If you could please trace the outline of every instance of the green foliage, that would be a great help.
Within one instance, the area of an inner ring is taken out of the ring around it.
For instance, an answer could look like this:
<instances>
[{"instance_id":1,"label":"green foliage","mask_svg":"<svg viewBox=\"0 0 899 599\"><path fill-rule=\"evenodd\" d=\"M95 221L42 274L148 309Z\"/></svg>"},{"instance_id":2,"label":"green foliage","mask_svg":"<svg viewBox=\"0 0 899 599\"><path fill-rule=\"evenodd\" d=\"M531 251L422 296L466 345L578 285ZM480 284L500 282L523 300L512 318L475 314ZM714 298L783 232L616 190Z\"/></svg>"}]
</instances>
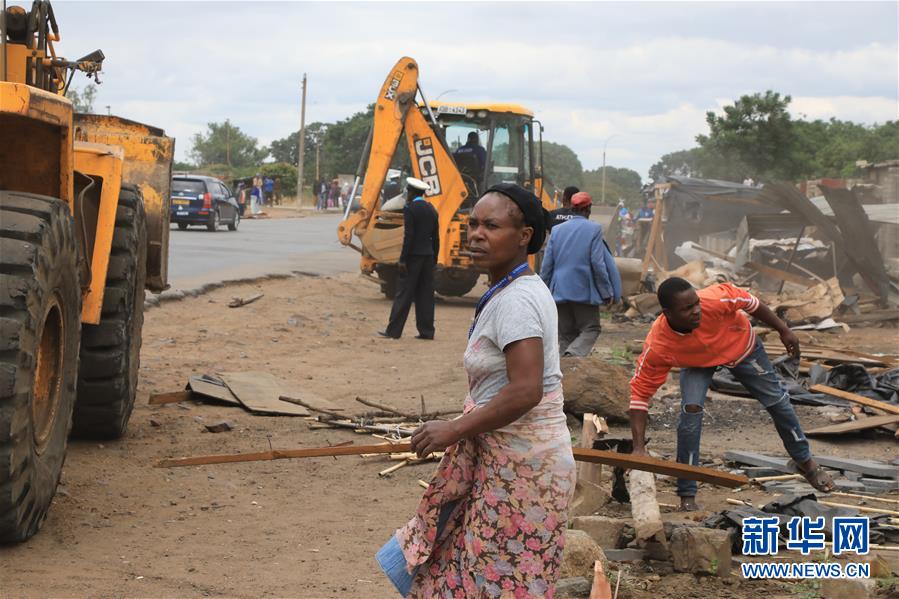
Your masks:
<instances>
[{"instance_id":1,"label":"green foliage","mask_svg":"<svg viewBox=\"0 0 899 599\"><path fill-rule=\"evenodd\" d=\"M554 186L560 190L572 185L579 187L583 187L583 167L575 152L566 145L550 142L544 140L542 145L543 153L544 176L551 185L548 189Z\"/></svg>"},{"instance_id":2,"label":"green foliage","mask_svg":"<svg viewBox=\"0 0 899 599\"><path fill-rule=\"evenodd\" d=\"M637 172L627 168L618 168L606 165L605 204L610 205L617 204L619 198L625 200L626 204L635 206L640 204L642 200L641 191L642 181L640 176ZM602 166L594 170L588 170L583 173L583 183L582 190L588 192L593 198L595 203L601 203L602 193Z\"/></svg>"},{"instance_id":3,"label":"green foliage","mask_svg":"<svg viewBox=\"0 0 899 599\"><path fill-rule=\"evenodd\" d=\"M791 118L787 111L791 98L768 90L763 94L746 95L724 109L723 116L707 113L708 135L697 135L698 147L665 154L651 168L649 174L652 180L659 181L672 174L705 178L741 181L748 176L757 181L787 180L798 181L828 177L833 178L855 177L861 174L855 165L858 160L874 162L899 158L899 120L870 126L835 119L810 121Z\"/></svg>"},{"instance_id":4,"label":"green foliage","mask_svg":"<svg viewBox=\"0 0 899 599\"><path fill-rule=\"evenodd\" d=\"M189 155L194 162L201 166L216 164L223 164L233 167L252 167L259 164L267 154L267 149L259 148L257 139L244 133L227 119L224 123L208 123L206 132L194 135L191 140L192 145Z\"/></svg>"},{"instance_id":5,"label":"green foliage","mask_svg":"<svg viewBox=\"0 0 899 599\"><path fill-rule=\"evenodd\" d=\"M262 165L259 170L260 174L264 177L269 177L273 179L277 177L281 178L281 193L286 196L295 196L297 189L297 166L284 162L276 162L274 163L267 163Z\"/></svg>"},{"instance_id":6,"label":"green foliage","mask_svg":"<svg viewBox=\"0 0 899 599\"><path fill-rule=\"evenodd\" d=\"M173 162L172 170L182 172L188 172L196 170L197 166L188 162L178 161Z\"/></svg>"},{"instance_id":7,"label":"green foliage","mask_svg":"<svg viewBox=\"0 0 899 599\"><path fill-rule=\"evenodd\" d=\"M697 136L696 140L703 149L726 158L731 158L746 165L754 175L766 180L788 179L795 170L795 157L793 152L797 138L788 109L791 98L769 90L763 94L744 95L731 106L725 106L723 117L708 111L706 118L710 134Z\"/></svg>"},{"instance_id":8,"label":"green foliage","mask_svg":"<svg viewBox=\"0 0 899 599\"><path fill-rule=\"evenodd\" d=\"M97 85L90 83L80 90L70 86L65 96L72 102L74 111L82 113L93 113L93 106L97 91Z\"/></svg>"},{"instance_id":9,"label":"green foliage","mask_svg":"<svg viewBox=\"0 0 899 599\"><path fill-rule=\"evenodd\" d=\"M311 185L315 176L315 166L316 146L322 142L330 125L320 122L315 122L307 125L305 130L304 185ZM297 131L284 138L274 140L269 147L270 154L275 161L292 165L296 165L299 151L298 144L299 132Z\"/></svg>"},{"instance_id":10,"label":"green foliage","mask_svg":"<svg viewBox=\"0 0 899 599\"><path fill-rule=\"evenodd\" d=\"M321 178L327 180L342 174L355 173L372 123L374 106L370 104L365 111L356 113L346 119L331 124L318 122L307 125L305 134L304 185L311 185L315 178L315 164L316 146L319 146L319 169ZM292 164L297 164L298 148L298 132L293 132L286 137L273 141L270 147L271 156L277 161ZM398 155L403 154L404 143L400 143Z\"/></svg>"}]
</instances>

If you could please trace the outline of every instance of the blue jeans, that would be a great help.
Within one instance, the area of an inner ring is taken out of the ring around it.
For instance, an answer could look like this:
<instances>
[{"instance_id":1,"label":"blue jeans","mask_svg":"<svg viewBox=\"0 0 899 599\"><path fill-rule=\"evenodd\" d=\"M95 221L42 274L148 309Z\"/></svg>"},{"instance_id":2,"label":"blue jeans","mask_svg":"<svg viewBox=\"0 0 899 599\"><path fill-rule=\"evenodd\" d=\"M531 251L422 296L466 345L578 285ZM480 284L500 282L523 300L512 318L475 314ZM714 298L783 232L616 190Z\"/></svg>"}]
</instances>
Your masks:
<instances>
[{"instance_id":1,"label":"blue jeans","mask_svg":"<svg viewBox=\"0 0 899 599\"><path fill-rule=\"evenodd\" d=\"M802 464L811 458L810 447L801 427L787 391L768 358L761 341L757 340L756 345L751 354L738 364L730 369L735 378L762 404L771 416L786 451L797 464ZM680 383L682 399L681 411L677 431L677 462L698 466L704 401L716 367L703 368L685 368L680 371ZM677 479L677 494L682 497L694 497L697 491L697 481ZM687 410L687 406L698 406L698 411L692 412Z\"/></svg>"}]
</instances>

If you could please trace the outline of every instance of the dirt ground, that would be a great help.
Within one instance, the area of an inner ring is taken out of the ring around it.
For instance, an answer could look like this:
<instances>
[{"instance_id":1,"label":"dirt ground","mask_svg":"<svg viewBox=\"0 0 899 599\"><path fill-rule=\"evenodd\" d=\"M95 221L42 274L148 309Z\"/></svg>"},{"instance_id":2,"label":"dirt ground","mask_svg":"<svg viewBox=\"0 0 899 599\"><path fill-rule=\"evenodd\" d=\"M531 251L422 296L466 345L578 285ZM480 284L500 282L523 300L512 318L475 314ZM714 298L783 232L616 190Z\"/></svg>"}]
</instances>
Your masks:
<instances>
[{"instance_id":1,"label":"dirt ground","mask_svg":"<svg viewBox=\"0 0 899 599\"><path fill-rule=\"evenodd\" d=\"M416 481L430 478L434 463L406 467L385 478L377 473L392 463L386 458L343 457L167 469L153 467L160 458L316 446L352 441L359 445L377 440L348 431L310 429L311 421L300 417L262 417L234 408L195 403L148 406L149 395L182 389L190 375L264 369L352 412L359 411L358 396L418 411L422 395L429 411L459 407L467 387L460 360L475 300L470 297L437 303L437 340L415 340L412 318L402 340L377 338L390 310L376 286L349 273L332 278L298 277L225 288L151 309L146 314L138 401L126 437L113 443L72 442L63 476L63 484L41 532L28 543L0 549L0 595L7 597L345 597L384 598L397 596L373 560L374 553L413 512L422 491ZM772 427L752 400L709 401L703 440L704 456L711 459L732 448L780 450ZM797 596L808 591L804 586L710 579L642 572L622 585L621 598ZM897 454L894 441L860 439L834 443L812 441L815 451L835 455L891 459ZM605 322L598 349L612 358L627 359L627 344L642 340L647 326ZM857 329L846 335L821 340L871 351L896 348L899 335L895 329ZM673 401L664 400L654 406L651 449L667 456L674 452ZM709 510L721 510L733 492L701 487L701 499ZM818 408L798 407L806 427L828 422ZM263 292L263 299L239 309L228 309L228 300ZM203 424L225 419L235 424L232 432L207 433ZM660 481L660 502L675 502L672 483ZM745 492L740 497L763 498L762 492ZM626 435L628 429L618 426L611 433Z\"/></svg>"}]
</instances>

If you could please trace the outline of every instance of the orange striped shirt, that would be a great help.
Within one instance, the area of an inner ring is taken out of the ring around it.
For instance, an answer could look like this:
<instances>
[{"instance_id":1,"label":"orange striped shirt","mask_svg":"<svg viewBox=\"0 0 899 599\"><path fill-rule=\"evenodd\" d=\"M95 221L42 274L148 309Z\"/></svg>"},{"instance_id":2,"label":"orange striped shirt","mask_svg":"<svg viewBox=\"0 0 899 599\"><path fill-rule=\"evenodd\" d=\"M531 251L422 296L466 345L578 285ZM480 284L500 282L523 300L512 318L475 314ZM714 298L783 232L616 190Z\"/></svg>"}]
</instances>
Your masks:
<instances>
[{"instance_id":1,"label":"orange striped shirt","mask_svg":"<svg viewBox=\"0 0 899 599\"><path fill-rule=\"evenodd\" d=\"M722 283L699 290L701 313L700 327L687 334L680 333L671 328L664 314L660 315L653 324L645 340L642 352L636 362L634 375L630 383L631 394L630 409L648 411L649 400L666 380L671 368L733 366L745 359L754 349L756 337L748 318L744 313L752 313L759 307L759 300L751 294L730 284Z\"/></svg>"}]
</instances>

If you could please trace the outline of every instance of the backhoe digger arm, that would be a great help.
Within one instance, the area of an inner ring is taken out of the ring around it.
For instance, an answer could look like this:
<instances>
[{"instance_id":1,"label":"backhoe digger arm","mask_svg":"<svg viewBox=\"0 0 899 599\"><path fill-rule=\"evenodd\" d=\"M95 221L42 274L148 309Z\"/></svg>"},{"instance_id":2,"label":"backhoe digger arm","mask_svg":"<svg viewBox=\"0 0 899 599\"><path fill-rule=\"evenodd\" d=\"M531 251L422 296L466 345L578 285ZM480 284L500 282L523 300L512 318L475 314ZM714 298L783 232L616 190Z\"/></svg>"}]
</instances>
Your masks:
<instances>
[{"instance_id":1,"label":"backhoe digger arm","mask_svg":"<svg viewBox=\"0 0 899 599\"><path fill-rule=\"evenodd\" d=\"M338 239L344 245L350 245L354 233L361 235L368 226L377 210L377 202L407 117L410 107L414 106L418 80L418 66L414 58L404 57L397 62L384 82L375 104L371 146L359 210L351 214L338 225Z\"/></svg>"}]
</instances>

